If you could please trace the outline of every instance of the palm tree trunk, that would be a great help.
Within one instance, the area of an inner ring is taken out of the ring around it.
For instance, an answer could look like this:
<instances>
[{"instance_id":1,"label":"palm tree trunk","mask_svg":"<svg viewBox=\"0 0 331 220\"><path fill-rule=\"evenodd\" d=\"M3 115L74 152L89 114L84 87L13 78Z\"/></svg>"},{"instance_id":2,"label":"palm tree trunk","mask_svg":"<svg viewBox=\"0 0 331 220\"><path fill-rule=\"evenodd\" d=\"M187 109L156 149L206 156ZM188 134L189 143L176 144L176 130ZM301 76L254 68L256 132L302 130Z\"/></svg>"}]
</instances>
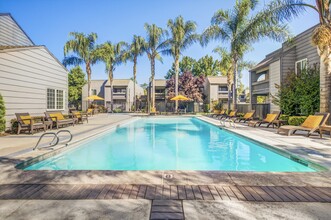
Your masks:
<instances>
[{"instance_id":1,"label":"palm tree trunk","mask_svg":"<svg viewBox=\"0 0 331 220\"><path fill-rule=\"evenodd\" d=\"M151 81L152 85L151 96L151 105L152 109L155 109L155 58L151 58Z\"/></svg>"},{"instance_id":2,"label":"palm tree trunk","mask_svg":"<svg viewBox=\"0 0 331 220\"><path fill-rule=\"evenodd\" d=\"M114 69L110 68L108 74L108 80L110 88L110 96L111 100L110 105L111 112L113 112L113 70Z\"/></svg>"},{"instance_id":3,"label":"palm tree trunk","mask_svg":"<svg viewBox=\"0 0 331 220\"><path fill-rule=\"evenodd\" d=\"M234 68L233 79L233 98L232 96L233 100L233 109L236 109L237 107L237 73L238 65L237 67L238 63L236 59L235 59L233 64Z\"/></svg>"},{"instance_id":4,"label":"palm tree trunk","mask_svg":"<svg viewBox=\"0 0 331 220\"><path fill-rule=\"evenodd\" d=\"M88 96L92 95L91 94L91 68L89 63L87 63L86 66L86 70L88 81Z\"/></svg>"},{"instance_id":5,"label":"palm tree trunk","mask_svg":"<svg viewBox=\"0 0 331 220\"><path fill-rule=\"evenodd\" d=\"M137 58L135 55L134 59L133 72L134 85L133 90L134 95L133 98L134 107L133 111L136 112L136 70L137 62Z\"/></svg>"},{"instance_id":6,"label":"palm tree trunk","mask_svg":"<svg viewBox=\"0 0 331 220\"><path fill-rule=\"evenodd\" d=\"M330 112L330 97L331 87L330 89L331 83L331 56L330 52L331 48L328 48L321 52L320 53L321 58L320 65L320 112Z\"/></svg>"},{"instance_id":7,"label":"palm tree trunk","mask_svg":"<svg viewBox=\"0 0 331 220\"><path fill-rule=\"evenodd\" d=\"M176 55L175 58L175 96L179 95L178 94L178 88L179 84L178 86L179 82L178 84L179 78L179 55ZM177 113L178 109L178 101L175 101L175 110Z\"/></svg>"}]
</instances>

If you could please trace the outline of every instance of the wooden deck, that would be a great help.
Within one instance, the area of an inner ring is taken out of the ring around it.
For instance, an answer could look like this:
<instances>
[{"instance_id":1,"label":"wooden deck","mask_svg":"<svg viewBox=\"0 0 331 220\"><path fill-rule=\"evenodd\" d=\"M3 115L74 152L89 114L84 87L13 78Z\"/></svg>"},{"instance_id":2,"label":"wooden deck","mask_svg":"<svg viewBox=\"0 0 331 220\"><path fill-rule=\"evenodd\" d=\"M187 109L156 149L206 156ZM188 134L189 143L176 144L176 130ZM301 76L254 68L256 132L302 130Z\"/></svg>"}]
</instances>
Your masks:
<instances>
[{"instance_id":1,"label":"wooden deck","mask_svg":"<svg viewBox=\"0 0 331 220\"><path fill-rule=\"evenodd\" d=\"M5 185L0 185L0 199L4 200L12 199L49 200L73 200L100 199L104 200L115 199L138 199L161 200L223 200L242 201L265 202L314 202L331 203L331 187L319 187L275 186L260 186L208 185L124 185L102 184L7 184Z\"/></svg>"}]
</instances>

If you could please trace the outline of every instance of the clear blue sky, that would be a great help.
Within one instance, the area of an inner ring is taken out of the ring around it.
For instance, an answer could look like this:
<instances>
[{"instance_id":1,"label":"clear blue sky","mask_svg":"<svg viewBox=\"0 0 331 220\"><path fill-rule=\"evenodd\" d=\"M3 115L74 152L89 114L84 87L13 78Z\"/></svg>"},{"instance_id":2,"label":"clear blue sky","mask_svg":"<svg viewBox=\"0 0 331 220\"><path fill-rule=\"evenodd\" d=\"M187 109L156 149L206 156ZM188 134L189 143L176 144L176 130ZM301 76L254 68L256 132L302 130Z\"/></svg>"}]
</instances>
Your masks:
<instances>
[{"instance_id":1,"label":"clear blue sky","mask_svg":"<svg viewBox=\"0 0 331 220\"><path fill-rule=\"evenodd\" d=\"M166 28L167 20L182 15L184 19L196 21L198 25L198 32L200 33L210 24L210 20L213 14L220 8L227 9L232 7L236 0L133 0L0 0L0 12L9 12L37 45L45 45L61 62L63 58L63 46L68 39L68 33L72 31L85 32L83 33L96 32L98 35L98 43L102 43L108 40L115 42L122 41L131 42L133 34L145 36L144 23L154 23L161 27ZM246 55L245 59L257 62L263 59L265 55L280 47L281 43L268 40L263 40L257 44L253 44L254 50ZM308 11L289 24L290 29L294 35L299 33L318 23L318 18L314 11ZM212 55L216 58L218 57L210 51L221 43L213 42L203 49L199 44L193 45L182 54L197 59L206 55ZM150 63L145 55L138 60L138 83L142 83L147 82L150 75ZM156 78L163 78L173 62L173 57L164 57L163 64L157 62L156 69ZM114 71L115 78L128 78L132 77L132 63L129 62L120 66ZM104 65L100 63L92 67L92 79L106 79L107 76L104 69ZM248 71L244 72L243 82L248 86ZM260 0L261 7L270 0ZM307 2L315 2L312 0L307 0Z\"/></svg>"}]
</instances>

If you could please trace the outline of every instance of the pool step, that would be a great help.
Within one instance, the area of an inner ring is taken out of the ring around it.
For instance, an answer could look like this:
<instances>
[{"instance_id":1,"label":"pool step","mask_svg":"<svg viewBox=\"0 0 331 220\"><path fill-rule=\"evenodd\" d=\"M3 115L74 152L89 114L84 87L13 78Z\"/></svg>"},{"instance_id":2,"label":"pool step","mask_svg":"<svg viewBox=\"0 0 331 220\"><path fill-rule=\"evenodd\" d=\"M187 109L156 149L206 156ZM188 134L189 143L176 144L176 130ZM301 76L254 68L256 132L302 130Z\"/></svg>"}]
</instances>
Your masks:
<instances>
[{"instance_id":1,"label":"pool step","mask_svg":"<svg viewBox=\"0 0 331 220\"><path fill-rule=\"evenodd\" d=\"M180 220L184 219L184 214L182 200L153 200L152 202L150 218L151 220L164 219L173 219Z\"/></svg>"}]
</instances>

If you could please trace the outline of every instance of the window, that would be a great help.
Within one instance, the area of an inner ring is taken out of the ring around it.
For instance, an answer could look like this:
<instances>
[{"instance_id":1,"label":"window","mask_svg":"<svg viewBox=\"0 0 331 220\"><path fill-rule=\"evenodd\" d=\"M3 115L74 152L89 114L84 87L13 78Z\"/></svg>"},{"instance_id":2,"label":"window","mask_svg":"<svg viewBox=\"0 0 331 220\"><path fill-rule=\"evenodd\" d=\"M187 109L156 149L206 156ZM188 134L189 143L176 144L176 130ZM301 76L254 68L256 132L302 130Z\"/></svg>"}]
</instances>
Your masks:
<instances>
[{"instance_id":1,"label":"window","mask_svg":"<svg viewBox=\"0 0 331 220\"><path fill-rule=\"evenodd\" d=\"M51 89L47 89L47 109L50 110L63 110L64 108L64 92L63 90Z\"/></svg>"},{"instance_id":2,"label":"window","mask_svg":"<svg viewBox=\"0 0 331 220\"><path fill-rule=\"evenodd\" d=\"M298 61L295 63L295 72L297 75L302 73L303 70L307 68L307 59L303 59Z\"/></svg>"},{"instance_id":3,"label":"window","mask_svg":"<svg viewBox=\"0 0 331 220\"><path fill-rule=\"evenodd\" d=\"M163 93L161 94L165 93L165 90L163 89L157 89L156 88L155 93Z\"/></svg>"},{"instance_id":4,"label":"window","mask_svg":"<svg viewBox=\"0 0 331 220\"><path fill-rule=\"evenodd\" d=\"M219 86L218 89L219 93L224 93L228 91L228 90L227 86Z\"/></svg>"},{"instance_id":5,"label":"window","mask_svg":"<svg viewBox=\"0 0 331 220\"><path fill-rule=\"evenodd\" d=\"M266 73L263 74L258 77L256 82L258 82L266 80Z\"/></svg>"},{"instance_id":6,"label":"window","mask_svg":"<svg viewBox=\"0 0 331 220\"><path fill-rule=\"evenodd\" d=\"M125 93L126 91L126 89L124 88L114 88L113 91L113 93Z\"/></svg>"},{"instance_id":7,"label":"window","mask_svg":"<svg viewBox=\"0 0 331 220\"><path fill-rule=\"evenodd\" d=\"M95 89L91 89L91 94L93 95L97 95L97 90Z\"/></svg>"}]
</instances>

